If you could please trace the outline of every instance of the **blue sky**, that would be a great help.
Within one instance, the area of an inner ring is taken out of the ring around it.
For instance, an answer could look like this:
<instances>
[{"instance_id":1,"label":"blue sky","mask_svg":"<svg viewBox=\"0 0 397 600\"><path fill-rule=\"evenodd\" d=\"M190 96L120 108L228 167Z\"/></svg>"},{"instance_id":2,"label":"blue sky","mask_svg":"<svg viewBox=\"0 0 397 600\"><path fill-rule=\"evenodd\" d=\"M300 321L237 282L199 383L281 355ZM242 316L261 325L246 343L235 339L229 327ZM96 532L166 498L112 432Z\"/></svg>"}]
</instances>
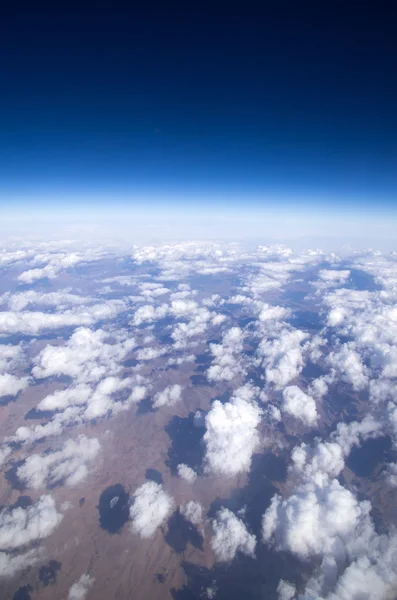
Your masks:
<instances>
[{"instance_id":1,"label":"blue sky","mask_svg":"<svg viewBox=\"0 0 397 600\"><path fill-rule=\"evenodd\" d=\"M3 67L3 92L0 98L0 203L7 213L22 206L26 212L75 210L82 205L106 213L113 206L137 210L167 208L213 211L220 208L261 214L265 211L294 212L301 217L308 212L344 216L348 211L394 219L397 183L397 119L395 110L397 42L395 38L392 15L363 6L358 12L348 7L332 10L314 3L301 6L291 3L281 7L264 5L237 11L215 8L159 7L156 11L136 7L124 13L104 11L41 11L36 7L21 14L8 13L1 49L7 60Z\"/></svg>"}]
</instances>

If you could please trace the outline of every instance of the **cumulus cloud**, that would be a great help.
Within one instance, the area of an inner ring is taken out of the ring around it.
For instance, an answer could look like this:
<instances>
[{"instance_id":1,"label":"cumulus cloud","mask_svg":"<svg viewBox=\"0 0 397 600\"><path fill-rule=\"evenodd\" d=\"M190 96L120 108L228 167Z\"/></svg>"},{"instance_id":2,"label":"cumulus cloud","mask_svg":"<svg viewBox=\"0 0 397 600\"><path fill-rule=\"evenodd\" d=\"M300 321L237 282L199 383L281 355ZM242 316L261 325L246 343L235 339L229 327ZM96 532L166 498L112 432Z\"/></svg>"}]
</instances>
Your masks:
<instances>
[{"instance_id":1,"label":"cumulus cloud","mask_svg":"<svg viewBox=\"0 0 397 600\"><path fill-rule=\"evenodd\" d=\"M197 473L191 468L187 465L183 463L179 463L177 467L178 474L180 478L191 483L195 481L197 477Z\"/></svg>"},{"instance_id":2,"label":"cumulus cloud","mask_svg":"<svg viewBox=\"0 0 397 600\"><path fill-rule=\"evenodd\" d=\"M303 353L301 344L309 335L301 330L283 328L274 339L265 339L261 341L258 347L258 354L262 365L265 369L266 378L269 383L273 383L277 389L283 388L300 374L304 366Z\"/></svg>"},{"instance_id":3,"label":"cumulus cloud","mask_svg":"<svg viewBox=\"0 0 397 600\"><path fill-rule=\"evenodd\" d=\"M0 335L22 334L35 336L46 330L56 330L64 327L91 326L99 321L113 319L121 312L125 311L127 306L123 300L107 300L106 302L77 309L70 309L60 313L48 313L37 311L4 311L0 312Z\"/></svg>"},{"instance_id":4,"label":"cumulus cloud","mask_svg":"<svg viewBox=\"0 0 397 600\"><path fill-rule=\"evenodd\" d=\"M347 383L351 384L354 390L358 391L364 388L368 385L368 377L367 370L361 359L360 355L355 349L355 345L353 342L344 343L337 351L330 352L327 359L328 364L333 368L341 379Z\"/></svg>"},{"instance_id":5,"label":"cumulus cloud","mask_svg":"<svg viewBox=\"0 0 397 600\"><path fill-rule=\"evenodd\" d=\"M29 377L22 377L20 378L13 375L7 374L0 374L0 397L11 396L15 396L28 387L29 383Z\"/></svg>"},{"instance_id":6,"label":"cumulus cloud","mask_svg":"<svg viewBox=\"0 0 397 600\"><path fill-rule=\"evenodd\" d=\"M39 489L45 486L52 486L63 483L67 486L72 486L81 482L87 477L89 465L94 461L100 449L100 445L98 440L94 438L88 438L81 434L76 440L70 439L66 442L61 450L50 453L42 454L31 454L17 470L17 477L28 487Z\"/></svg>"},{"instance_id":7,"label":"cumulus cloud","mask_svg":"<svg viewBox=\"0 0 397 600\"><path fill-rule=\"evenodd\" d=\"M314 399L310 396L306 394L297 386L289 386L283 390L283 410L303 422L307 425L312 425L316 423L318 416Z\"/></svg>"},{"instance_id":8,"label":"cumulus cloud","mask_svg":"<svg viewBox=\"0 0 397 600\"><path fill-rule=\"evenodd\" d=\"M39 552L35 549L34 549L24 553L12 554L0 551L0 577L13 577L18 572L34 565L40 558Z\"/></svg>"},{"instance_id":9,"label":"cumulus cloud","mask_svg":"<svg viewBox=\"0 0 397 600\"><path fill-rule=\"evenodd\" d=\"M312 285L320 290L339 286L345 284L348 280L350 276L350 270L332 270L324 269L319 271L318 276L318 281L312 283Z\"/></svg>"},{"instance_id":10,"label":"cumulus cloud","mask_svg":"<svg viewBox=\"0 0 397 600\"><path fill-rule=\"evenodd\" d=\"M231 562L238 551L248 556L255 557L256 537L249 533L242 520L237 517L233 512L223 507L217 513L212 522L213 534L211 541L211 546L215 554L218 561Z\"/></svg>"},{"instance_id":11,"label":"cumulus cloud","mask_svg":"<svg viewBox=\"0 0 397 600\"><path fill-rule=\"evenodd\" d=\"M248 385L237 390L229 402L223 404L219 401L215 400L205 418L206 431L204 435L204 441L206 446L205 461L205 470L210 473L234 476L241 472L248 471L251 463L251 457L259 442L258 427L262 413L261 409L254 400L256 390Z\"/></svg>"},{"instance_id":12,"label":"cumulus cloud","mask_svg":"<svg viewBox=\"0 0 397 600\"><path fill-rule=\"evenodd\" d=\"M130 508L130 515L132 531L138 534L143 538L148 538L152 536L156 530L167 518L172 510L173 504L173 500L169 494L163 490L162 486L152 481L148 481L137 489L133 497L133 503Z\"/></svg>"},{"instance_id":13,"label":"cumulus cloud","mask_svg":"<svg viewBox=\"0 0 397 600\"><path fill-rule=\"evenodd\" d=\"M168 347L149 347L147 348L143 348L139 349L136 353L136 358L140 361L149 361L154 360L164 355L168 352Z\"/></svg>"},{"instance_id":14,"label":"cumulus cloud","mask_svg":"<svg viewBox=\"0 0 397 600\"><path fill-rule=\"evenodd\" d=\"M24 355L22 347L19 345L6 345L2 344L0 347L0 373L6 373L18 367L23 363L23 359Z\"/></svg>"},{"instance_id":15,"label":"cumulus cloud","mask_svg":"<svg viewBox=\"0 0 397 600\"><path fill-rule=\"evenodd\" d=\"M308 482L298 486L290 497L284 500L277 495L273 497L272 501L263 518L263 541L268 541L274 537L277 548L289 551L303 558L307 558L311 556L330 554L341 559L345 557L346 549L356 530L364 520L368 519L370 508L369 502L359 502L350 491L341 486L337 480L333 479L318 483Z\"/></svg>"},{"instance_id":16,"label":"cumulus cloud","mask_svg":"<svg viewBox=\"0 0 397 600\"><path fill-rule=\"evenodd\" d=\"M231 381L238 375L243 374L244 370L241 364L240 356L243 349L243 333L241 329L237 327L233 327L224 334L222 340L222 344L210 344L210 348L211 352L214 357L213 363L207 371L207 376L210 381Z\"/></svg>"},{"instance_id":17,"label":"cumulus cloud","mask_svg":"<svg viewBox=\"0 0 397 600\"><path fill-rule=\"evenodd\" d=\"M199 502L194 501L190 501L180 506L180 511L186 520L190 521L193 525L197 526L202 522L203 516L203 508Z\"/></svg>"},{"instance_id":18,"label":"cumulus cloud","mask_svg":"<svg viewBox=\"0 0 397 600\"><path fill-rule=\"evenodd\" d=\"M17 277L18 281L26 284L30 284L38 280L46 278L53 279L63 270L75 266L80 263L85 263L97 260L104 256L104 252L99 249L86 249L81 252L46 252L36 254L31 262L32 266L39 265L45 265L24 271Z\"/></svg>"},{"instance_id":19,"label":"cumulus cloud","mask_svg":"<svg viewBox=\"0 0 397 600\"><path fill-rule=\"evenodd\" d=\"M174 384L166 387L163 391L159 392L154 396L154 400L153 404L154 408L160 408L164 406L171 406L177 403L181 398L182 390L182 386L178 384Z\"/></svg>"},{"instance_id":20,"label":"cumulus cloud","mask_svg":"<svg viewBox=\"0 0 397 600\"><path fill-rule=\"evenodd\" d=\"M12 450L10 446L2 446L4 447L0 448L0 468L6 462L8 457L12 452Z\"/></svg>"},{"instance_id":21,"label":"cumulus cloud","mask_svg":"<svg viewBox=\"0 0 397 600\"><path fill-rule=\"evenodd\" d=\"M68 600L83 600L85 599L90 588L93 584L95 580L94 578L87 574L83 574L76 583L73 584L70 589L68 595Z\"/></svg>"},{"instance_id":22,"label":"cumulus cloud","mask_svg":"<svg viewBox=\"0 0 397 600\"><path fill-rule=\"evenodd\" d=\"M78 384L80 385L70 387L63 390L58 390L42 399L37 406L37 410L42 411L54 411L63 410L70 406L86 404L88 401L93 391L90 385L86 384Z\"/></svg>"},{"instance_id":23,"label":"cumulus cloud","mask_svg":"<svg viewBox=\"0 0 397 600\"><path fill-rule=\"evenodd\" d=\"M65 291L59 291L55 292L43 293L32 290L28 290L23 292L19 292L14 294L5 294L2 298L4 302L5 300L12 311L22 311L28 306L33 305L51 307L57 307L61 309L69 305L80 305L93 303L93 298L82 296Z\"/></svg>"},{"instance_id":24,"label":"cumulus cloud","mask_svg":"<svg viewBox=\"0 0 397 600\"><path fill-rule=\"evenodd\" d=\"M291 600L295 597L296 591L296 589L294 585L285 580L281 579L277 587L278 600Z\"/></svg>"},{"instance_id":25,"label":"cumulus cloud","mask_svg":"<svg viewBox=\"0 0 397 600\"><path fill-rule=\"evenodd\" d=\"M149 304L138 308L135 312L132 321L133 326L138 326L144 323L151 323L159 320L165 317L168 313L168 304L163 304L155 308L152 304Z\"/></svg>"},{"instance_id":26,"label":"cumulus cloud","mask_svg":"<svg viewBox=\"0 0 397 600\"><path fill-rule=\"evenodd\" d=\"M48 537L54 531L61 521L64 516L56 512L55 502L51 495L43 495L36 503L26 508L18 507L10 510L6 508L0 512L0 548L4 550L15 549L35 541Z\"/></svg>"},{"instance_id":27,"label":"cumulus cloud","mask_svg":"<svg viewBox=\"0 0 397 600\"><path fill-rule=\"evenodd\" d=\"M87 328L79 328L72 335L64 346L47 345L34 360L35 365L32 371L33 377L38 378L66 375L81 382L96 382L106 375L117 374L121 368L119 364L135 346L135 340L125 333L116 335L112 340L112 335L101 329L94 331Z\"/></svg>"}]
</instances>

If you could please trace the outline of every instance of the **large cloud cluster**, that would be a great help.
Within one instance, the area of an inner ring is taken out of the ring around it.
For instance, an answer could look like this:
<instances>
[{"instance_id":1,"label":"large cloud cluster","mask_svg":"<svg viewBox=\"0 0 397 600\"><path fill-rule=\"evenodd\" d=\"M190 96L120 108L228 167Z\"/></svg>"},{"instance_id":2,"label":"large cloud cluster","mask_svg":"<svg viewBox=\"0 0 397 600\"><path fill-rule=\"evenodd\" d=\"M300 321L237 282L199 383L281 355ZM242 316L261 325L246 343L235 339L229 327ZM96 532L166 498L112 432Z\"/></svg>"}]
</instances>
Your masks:
<instances>
[{"instance_id":1,"label":"large cloud cluster","mask_svg":"<svg viewBox=\"0 0 397 600\"><path fill-rule=\"evenodd\" d=\"M18 507L10 510L6 508L0 512L0 549L5 550L10 550L25 546L30 543L48 537L56 528L62 519L62 515L57 513L54 500L51 495L43 495L36 503L26 508Z\"/></svg>"},{"instance_id":2,"label":"large cloud cluster","mask_svg":"<svg viewBox=\"0 0 397 600\"><path fill-rule=\"evenodd\" d=\"M70 309L57 313L49 313L38 311L4 311L0 312L0 335L21 334L35 336L46 330L55 330L67 327L90 326L100 321L113 319L117 317L119 313L125 311L128 305L123 300L108 300L100 304L96 304L82 308L76 308Z\"/></svg>"},{"instance_id":3,"label":"large cloud cluster","mask_svg":"<svg viewBox=\"0 0 397 600\"><path fill-rule=\"evenodd\" d=\"M95 331L85 328L78 328L64 345L47 345L35 358L32 373L35 378L59 377L65 375L72 379L74 385L64 390L58 390L42 399L38 405L38 410L57 411L48 423L31 426L18 427L15 436L16 441L37 440L50 435L59 435L67 425L80 424L86 421L116 413L127 408L145 397L147 390L144 377L137 374L131 377L122 377L122 362L135 345L135 340L129 336L128 332L115 330L110 333L100 329Z\"/></svg>"},{"instance_id":4,"label":"large cloud cluster","mask_svg":"<svg viewBox=\"0 0 397 600\"><path fill-rule=\"evenodd\" d=\"M233 327L224 333L221 344L210 344L211 352L214 358L211 366L207 371L207 376L210 381L231 381L239 375L244 374L244 368L242 362L241 354L243 350L243 345L244 335L242 331L239 327Z\"/></svg>"},{"instance_id":5,"label":"large cloud cluster","mask_svg":"<svg viewBox=\"0 0 397 600\"><path fill-rule=\"evenodd\" d=\"M98 440L94 438L88 438L82 434L75 440L71 439L67 440L62 449L51 453L43 454L33 454L29 456L22 465L17 468L17 477L28 487L39 489L46 485L51 487L60 483L63 483L68 486L73 486L83 481L88 476L88 466L97 456L100 449L100 445Z\"/></svg>"},{"instance_id":6,"label":"large cloud cluster","mask_svg":"<svg viewBox=\"0 0 397 600\"><path fill-rule=\"evenodd\" d=\"M205 461L205 470L209 473L232 476L249 470L253 453L258 446L259 442L258 426L261 419L262 411L254 399L257 394L257 390L248 384L236 390L230 401L223 404L218 400L214 401L210 410L205 418L206 431L204 435L204 441L206 446Z\"/></svg>"}]
</instances>

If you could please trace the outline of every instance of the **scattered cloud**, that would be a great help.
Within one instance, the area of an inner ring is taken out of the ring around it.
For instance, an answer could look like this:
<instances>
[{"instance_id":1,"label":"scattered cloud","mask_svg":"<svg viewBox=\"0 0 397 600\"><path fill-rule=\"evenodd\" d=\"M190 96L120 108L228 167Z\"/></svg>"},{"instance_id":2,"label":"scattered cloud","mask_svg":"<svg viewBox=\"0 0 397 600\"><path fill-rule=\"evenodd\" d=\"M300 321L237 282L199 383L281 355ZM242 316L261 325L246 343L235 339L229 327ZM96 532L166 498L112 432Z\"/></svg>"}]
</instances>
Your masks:
<instances>
[{"instance_id":1,"label":"scattered cloud","mask_svg":"<svg viewBox=\"0 0 397 600\"><path fill-rule=\"evenodd\" d=\"M251 557L255 556L256 539L254 535L250 534L246 528L242 520L238 518L235 514L226 508L221 508L212 521L213 535L211 542L211 546L218 561L227 562L231 562L238 552L240 552Z\"/></svg>"},{"instance_id":2,"label":"scattered cloud","mask_svg":"<svg viewBox=\"0 0 397 600\"><path fill-rule=\"evenodd\" d=\"M171 512L173 505L173 500L169 494L163 490L162 486L152 481L148 481L137 489L133 497L133 502L130 508L130 515L132 531L138 534L143 538L148 538L152 536L160 525L164 522Z\"/></svg>"}]
</instances>

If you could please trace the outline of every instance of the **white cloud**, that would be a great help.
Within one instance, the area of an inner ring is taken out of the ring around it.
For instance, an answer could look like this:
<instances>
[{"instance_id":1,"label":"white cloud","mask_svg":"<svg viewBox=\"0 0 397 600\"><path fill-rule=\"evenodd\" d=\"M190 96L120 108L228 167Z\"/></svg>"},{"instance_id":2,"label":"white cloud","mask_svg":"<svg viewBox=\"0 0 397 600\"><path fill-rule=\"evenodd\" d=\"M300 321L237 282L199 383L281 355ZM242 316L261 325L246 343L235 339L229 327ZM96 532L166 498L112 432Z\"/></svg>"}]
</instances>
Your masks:
<instances>
[{"instance_id":1,"label":"white cloud","mask_svg":"<svg viewBox=\"0 0 397 600\"><path fill-rule=\"evenodd\" d=\"M83 574L76 583L73 584L70 589L68 595L68 600L83 600L85 599L90 587L92 587L95 580L94 578L87 574Z\"/></svg>"},{"instance_id":2,"label":"white cloud","mask_svg":"<svg viewBox=\"0 0 397 600\"><path fill-rule=\"evenodd\" d=\"M310 396L304 393L301 389L296 386L289 386L283 390L283 410L308 425L312 425L316 423L318 416L314 399Z\"/></svg>"},{"instance_id":3,"label":"white cloud","mask_svg":"<svg viewBox=\"0 0 397 600\"><path fill-rule=\"evenodd\" d=\"M28 387L29 383L29 377L24 377L20 378L13 375L7 374L0 374L0 397L11 396L15 396Z\"/></svg>"},{"instance_id":4,"label":"white cloud","mask_svg":"<svg viewBox=\"0 0 397 600\"><path fill-rule=\"evenodd\" d=\"M8 294L3 297L12 311L23 311L27 306L32 305L54 307L62 308L71 305L80 305L93 303L93 299L88 297L81 296L64 291L60 291L47 293L43 293L32 290L12 294Z\"/></svg>"},{"instance_id":5,"label":"white cloud","mask_svg":"<svg viewBox=\"0 0 397 600\"><path fill-rule=\"evenodd\" d=\"M51 453L43 454L31 454L17 470L17 475L20 480L29 487L39 489L46 485L51 486L63 483L67 486L72 486L82 482L87 477L89 465L94 461L100 449L100 445L98 440L94 438L88 438L82 434L75 440L71 439L67 440L62 449Z\"/></svg>"},{"instance_id":6,"label":"white cloud","mask_svg":"<svg viewBox=\"0 0 397 600\"><path fill-rule=\"evenodd\" d=\"M167 387L162 391L157 393L154 397L154 401L153 404L154 408L160 408L164 406L171 406L177 403L181 398L182 390L182 386L178 384L174 384Z\"/></svg>"},{"instance_id":7,"label":"white cloud","mask_svg":"<svg viewBox=\"0 0 397 600\"><path fill-rule=\"evenodd\" d=\"M291 330L284 327L277 335L274 339L265 339L260 342L258 349L258 354L265 369L266 378L269 383L273 383L277 389L283 388L300 374L303 368L304 363L301 344L309 336L305 332L295 329Z\"/></svg>"},{"instance_id":8,"label":"white cloud","mask_svg":"<svg viewBox=\"0 0 397 600\"><path fill-rule=\"evenodd\" d=\"M19 554L9 554L5 552L0 552L0 576L10 578L14 576L17 572L25 569L32 566L34 564L40 559L40 555L36 548L27 552Z\"/></svg>"},{"instance_id":9,"label":"white cloud","mask_svg":"<svg viewBox=\"0 0 397 600\"><path fill-rule=\"evenodd\" d=\"M0 448L0 467L4 464L6 463L8 457L12 452L12 450L10 446L2 446L4 447Z\"/></svg>"},{"instance_id":10,"label":"white cloud","mask_svg":"<svg viewBox=\"0 0 397 600\"><path fill-rule=\"evenodd\" d=\"M127 306L122 300L107 300L106 302L82 308L67 310L61 313L46 313L38 311L4 311L0 312L0 335L18 334L33 335L37 335L46 330L56 330L64 327L79 326L90 326L99 321L113 319L121 312L126 310Z\"/></svg>"},{"instance_id":11,"label":"white cloud","mask_svg":"<svg viewBox=\"0 0 397 600\"><path fill-rule=\"evenodd\" d=\"M291 600L295 597L296 591L296 589L294 585L285 580L281 579L277 587L278 600Z\"/></svg>"},{"instance_id":12,"label":"white cloud","mask_svg":"<svg viewBox=\"0 0 397 600\"><path fill-rule=\"evenodd\" d=\"M54 500L51 495L43 495L36 503L26 508L18 507L8 511L7 507L0 512L0 549L14 549L40 539L48 537L56 529L64 515L57 513Z\"/></svg>"},{"instance_id":13,"label":"white cloud","mask_svg":"<svg viewBox=\"0 0 397 600\"><path fill-rule=\"evenodd\" d=\"M233 560L238 551L248 556L255 557L256 537L248 532L242 520L229 510L225 508L221 508L217 513L215 518L212 522L212 526L214 534L211 541L211 546L215 554L218 561L228 562Z\"/></svg>"},{"instance_id":14,"label":"white cloud","mask_svg":"<svg viewBox=\"0 0 397 600\"><path fill-rule=\"evenodd\" d=\"M313 286L321 290L334 287L345 284L348 280L350 276L350 270L330 270L324 269L319 271L318 276L318 281L312 283Z\"/></svg>"},{"instance_id":15,"label":"white cloud","mask_svg":"<svg viewBox=\"0 0 397 600\"><path fill-rule=\"evenodd\" d=\"M137 360L144 361L149 361L154 360L164 355L168 352L168 347L149 347L147 348L141 348L136 352L136 356Z\"/></svg>"},{"instance_id":16,"label":"white cloud","mask_svg":"<svg viewBox=\"0 0 397 600\"><path fill-rule=\"evenodd\" d=\"M340 485L338 480L334 479L316 483L308 482L297 487L289 498L283 500L277 495L273 497L272 501L263 518L263 538L265 542L273 538L278 549L286 550L303 558L317 555L321 556L330 554L341 559L345 557L346 547L354 537L355 532L363 521L368 519L370 504L366 501L358 502L352 493Z\"/></svg>"},{"instance_id":17,"label":"white cloud","mask_svg":"<svg viewBox=\"0 0 397 600\"><path fill-rule=\"evenodd\" d=\"M19 366L23 363L24 354L21 345L5 345L1 344L0 347L0 373L6 373L14 369Z\"/></svg>"},{"instance_id":18,"label":"white cloud","mask_svg":"<svg viewBox=\"0 0 397 600\"><path fill-rule=\"evenodd\" d=\"M290 315L291 311L285 307L277 306L272 306L266 303L264 303L262 308L259 314L259 321L266 321L281 320L286 318Z\"/></svg>"},{"instance_id":19,"label":"white cloud","mask_svg":"<svg viewBox=\"0 0 397 600\"><path fill-rule=\"evenodd\" d=\"M197 473L191 468L187 465L183 463L179 463L177 467L178 474L180 478L191 483L195 481L197 477Z\"/></svg>"},{"instance_id":20,"label":"white cloud","mask_svg":"<svg viewBox=\"0 0 397 600\"><path fill-rule=\"evenodd\" d=\"M37 410L42 411L52 411L63 410L70 406L86 404L93 392L92 388L87 384L82 383L76 386L69 387L64 390L58 390L42 399L37 406Z\"/></svg>"},{"instance_id":21,"label":"white cloud","mask_svg":"<svg viewBox=\"0 0 397 600\"><path fill-rule=\"evenodd\" d=\"M138 326L144 323L157 321L165 317L168 313L169 308L167 304L163 304L157 307L150 304L140 307L135 311L133 319L131 323L135 326Z\"/></svg>"},{"instance_id":22,"label":"white cloud","mask_svg":"<svg viewBox=\"0 0 397 600\"><path fill-rule=\"evenodd\" d=\"M229 402L223 404L219 401L215 400L205 418L206 431L204 435L204 441L206 445L205 464L205 471L212 473L233 476L241 472L248 471L250 467L251 457L259 442L259 437L257 429L262 415L262 411L252 398L254 392L248 393L249 385L237 390Z\"/></svg>"},{"instance_id":23,"label":"white cloud","mask_svg":"<svg viewBox=\"0 0 397 600\"><path fill-rule=\"evenodd\" d=\"M166 519L172 511L173 504L173 500L169 494L162 489L162 486L152 481L148 481L137 489L133 497L133 503L130 508L130 515L132 531L138 534L143 538L148 538L152 536L156 530Z\"/></svg>"},{"instance_id":24,"label":"white cloud","mask_svg":"<svg viewBox=\"0 0 397 600\"><path fill-rule=\"evenodd\" d=\"M214 357L213 363L207 371L207 376L210 381L232 381L236 376L244 373L244 369L240 362L240 355L243 349L243 341L244 337L241 328L234 327L224 333L221 344L210 344L211 353Z\"/></svg>"},{"instance_id":25,"label":"white cloud","mask_svg":"<svg viewBox=\"0 0 397 600\"><path fill-rule=\"evenodd\" d=\"M180 511L186 520L190 521L193 525L197 526L202 522L203 518L203 508L199 502L194 501L190 501L180 506Z\"/></svg>"},{"instance_id":26,"label":"white cloud","mask_svg":"<svg viewBox=\"0 0 397 600\"><path fill-rule=\"evenodd\" d=\"M358 391L365 388L368 384L368 379L367 370L361 359L360 355L355 349L355 343L349 342L344 344L336 351L330 352L327 358L327 362L337 373L341 379L347 383L351 384L354 390Z\"/></svg>"},{"instance_id":27,"label":"white cloud","mask_svg":"<svg viewBox=\"0 0 397 600\"><path fill-rule=\"evenodd\" d=\"M106 375L117 374L120 370L120 363L135 346L135 339L128 337L127 333L112 335L100 329L95 331L85 328L79 328L72 335L64 346L47 345L34 360L36 366L32 370L33 377L40 378L55 376L67 375L82 382L93 382L97 381Z\"/></svg>"}]
</instances>

